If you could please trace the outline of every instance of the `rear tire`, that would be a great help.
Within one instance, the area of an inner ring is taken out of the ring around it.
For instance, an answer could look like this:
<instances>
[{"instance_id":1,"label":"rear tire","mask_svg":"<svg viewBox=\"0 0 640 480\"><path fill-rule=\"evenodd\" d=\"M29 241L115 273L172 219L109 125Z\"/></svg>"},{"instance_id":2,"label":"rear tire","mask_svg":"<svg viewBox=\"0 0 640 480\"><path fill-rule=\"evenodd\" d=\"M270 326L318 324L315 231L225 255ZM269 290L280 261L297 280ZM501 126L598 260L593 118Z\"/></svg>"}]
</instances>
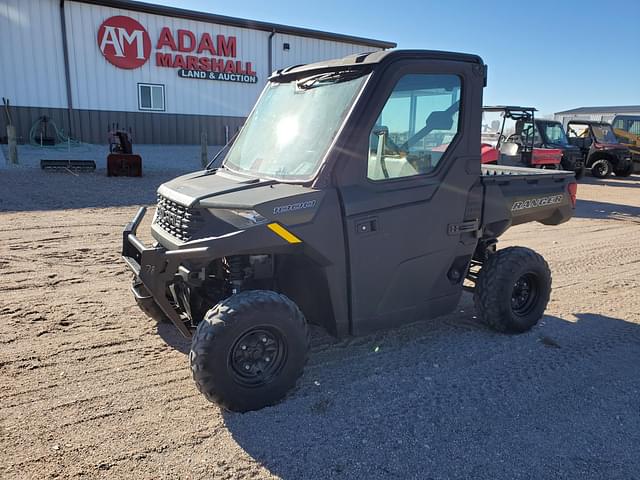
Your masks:
<instances>
[{"instance_id":1,"label":"rear tire","mask_svg":"<svg viewBox=\"0 0 640 480\"><path fill-rule=\"evenodd\" d=\"M229 410L242 412L259 409L278 402L294 387L302 372L307 359L309 344L309 332L305 318L298 308L289 298L272 291L254 290L241 292L222 301L209 310L199 325L193 338L189 360L193 377L198 389L209 401L217 403Z\"/></svg>"},{"instance_id":2,"label":"rear tire","mask_svg":"<svg viewBox=\"0 0 640 480\"><path fill-rule=\"evenodd\" d=\"M585 167L578 168L580 169L575 170L575 176L576 180L579 180L583 178L586 172L584 171L586 170Z\"/></svg>"},{"instance_id":3,"label":"rear tire","mask_svg":"<svg viewBox=\"0 0 640 480\"><path fill-rule=\"evenodd\" d=\"M551 286L551 274L548 265L542 256L530 249L522 247L509 247L492 254L481 268L474 292L474 302L477 314L483 323L498 331L508 333L522 333L532 328L542 317L550 298Z\"/></svg>"},{"instance_id":4,"label":"rear tire","mask_svg":"<svg viewBox=\"0 0 640 480\"><path fill-rule=\"evenodd\" d=\"M613 170L612 166L609 160L602 158L597 160L592 164L591 169L592 175L597 178L602 178L600 179L606 178L610 176Z\"/></svg>"}]
</instances>

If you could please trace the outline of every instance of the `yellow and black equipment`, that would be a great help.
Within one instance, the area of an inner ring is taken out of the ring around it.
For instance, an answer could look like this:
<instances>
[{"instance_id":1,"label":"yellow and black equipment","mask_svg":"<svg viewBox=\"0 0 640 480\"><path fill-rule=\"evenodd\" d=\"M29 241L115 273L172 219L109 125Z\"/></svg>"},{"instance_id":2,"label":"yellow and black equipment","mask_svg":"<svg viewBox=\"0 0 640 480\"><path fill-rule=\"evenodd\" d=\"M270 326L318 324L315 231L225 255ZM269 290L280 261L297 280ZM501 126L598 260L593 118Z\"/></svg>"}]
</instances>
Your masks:
<instances>
[{"instance_id":1,"label":"yellow and black equipment","mask_svg":"<svg viewBox=\"0 0 640 480\"><path fill-rule=\"evenodd\" d=\"M640 173L640 115L617 115L613 120L612 124L614 129L614 132L619 142L627 146L632 153L633 169L634 173Z\"/></svg>"}]
</instances>

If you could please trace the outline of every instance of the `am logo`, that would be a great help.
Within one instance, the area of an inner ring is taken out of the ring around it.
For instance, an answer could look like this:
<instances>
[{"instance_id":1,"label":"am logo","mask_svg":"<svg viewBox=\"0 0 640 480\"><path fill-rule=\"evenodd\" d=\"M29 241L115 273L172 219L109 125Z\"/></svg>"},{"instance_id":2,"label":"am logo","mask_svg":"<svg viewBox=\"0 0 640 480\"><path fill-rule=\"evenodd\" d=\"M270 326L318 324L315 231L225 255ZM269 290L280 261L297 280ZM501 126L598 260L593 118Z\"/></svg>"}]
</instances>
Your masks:
<instances>
[{"instance_id":1,"label":"am logo","mask_svg":"<svg viewBox=\"0 0 640 480\"><path fill-rule=\"evenodd\" d=\"M112 16L104 21L99 27L97 37L97 42L100 50L106 59L115 66L124 69L133 69L141 67L149 59L151 50L151 41L148 33L144 27L135 19L125 16Z\"/></svg>"}]
</instances>

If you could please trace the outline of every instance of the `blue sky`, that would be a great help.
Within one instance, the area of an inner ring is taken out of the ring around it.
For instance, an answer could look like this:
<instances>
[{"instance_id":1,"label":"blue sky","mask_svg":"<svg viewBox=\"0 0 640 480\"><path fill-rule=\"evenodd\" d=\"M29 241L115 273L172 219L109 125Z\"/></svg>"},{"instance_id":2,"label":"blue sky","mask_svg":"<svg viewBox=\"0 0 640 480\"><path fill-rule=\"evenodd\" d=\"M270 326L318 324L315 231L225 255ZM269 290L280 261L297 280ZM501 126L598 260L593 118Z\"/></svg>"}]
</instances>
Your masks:
<instances>
[{"instance_id":1,"label":"blue sky","mask_svg":"<svg viewBox=\"0 0 640 480\"><path fill-rule=\"evenodd\" d=\"M536 106L544 114L580 106L640 104L640 0L558 0L554 1L426 0L360 1L248 0L222 1L188 0L144 0L151 2L219 14L317 29L397 42L399 48L419 48L457 51L479 54L489 66L489 84L485 92L485 104L515 104Z\"/></svg>"}]
</instances>

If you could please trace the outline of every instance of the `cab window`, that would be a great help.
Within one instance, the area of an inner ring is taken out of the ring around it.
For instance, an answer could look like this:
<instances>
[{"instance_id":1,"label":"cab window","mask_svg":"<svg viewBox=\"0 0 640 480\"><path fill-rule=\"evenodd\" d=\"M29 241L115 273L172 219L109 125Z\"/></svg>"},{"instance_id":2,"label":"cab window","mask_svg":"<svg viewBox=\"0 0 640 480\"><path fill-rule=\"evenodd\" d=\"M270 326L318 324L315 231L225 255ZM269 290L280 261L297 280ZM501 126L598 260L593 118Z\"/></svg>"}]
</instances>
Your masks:
<instances>
[{"instance_id":1,"label":"cab window","mask_svg":"<svg viewBox=\"0 0 640 480\"><path fill-rule=\"evenodd\" d=\"M461 89L461 82L459 76L436 74L409 74L402 77L395 86L370 133L367 177L372 180L377 181L427 174L434 170L448 149L459 130L459 109Z\"/></svg>"}]
</instances>

